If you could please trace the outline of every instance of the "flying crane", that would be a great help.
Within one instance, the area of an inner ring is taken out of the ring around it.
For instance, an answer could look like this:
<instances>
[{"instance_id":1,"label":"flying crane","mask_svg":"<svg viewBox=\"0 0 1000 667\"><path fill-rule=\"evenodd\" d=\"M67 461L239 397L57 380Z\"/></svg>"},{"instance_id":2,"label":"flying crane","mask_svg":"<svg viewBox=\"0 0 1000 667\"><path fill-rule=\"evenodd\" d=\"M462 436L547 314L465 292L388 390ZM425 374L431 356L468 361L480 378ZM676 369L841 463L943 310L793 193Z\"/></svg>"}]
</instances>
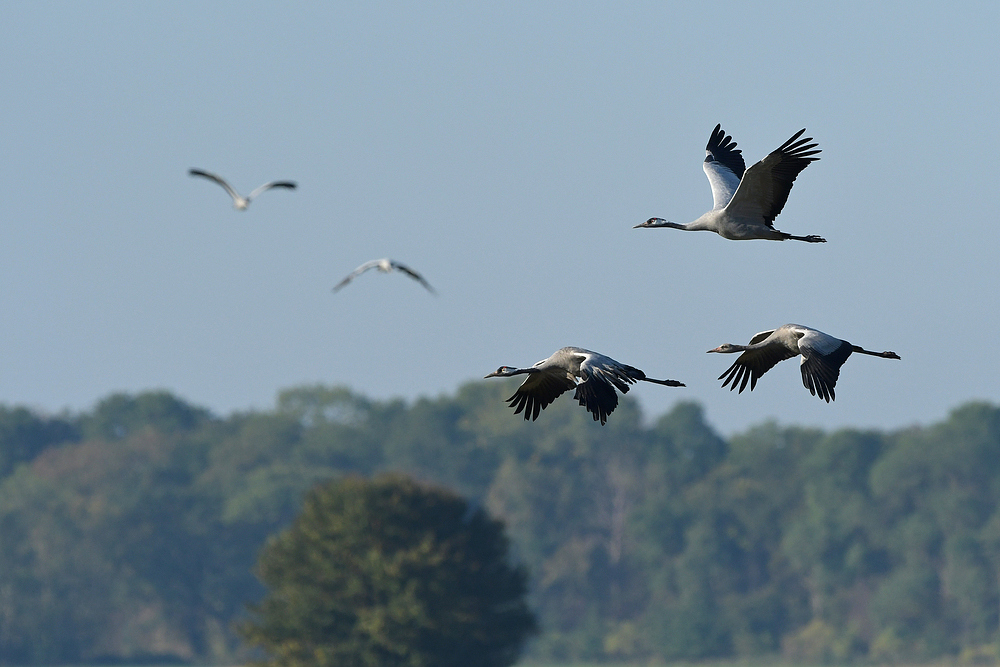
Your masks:
<instances>
[{"instance_id":1,"label":"flying crane","mask_svg":"<svg viewBox=\"0 0 1000 667\"><path fill-rule=\"evenodd\" d=\"M731 383L730 390L736 389L739 383L739 393L743 392L749 381L751 392L761 376L781 361L801 355L800 369L804 386L814 395L829 402L835 399L835 387L841 367L853 352L890 359L900 359L899 355L892 351L876 352L870 351L812 328L794 324L786 324L774 330L764 331L753 336L748 345L726 343L707 352L712 353L742 353L730 367L718 379L724 379L723 388Z\"/></svg>"},{"instance_id":2,"label":"flying crane","mask_svg":"<svg viewBox=\"0 0 1000 667\"><path fill-rule=\"evenodd\" d=\"M521 374L528 376L513 395L507 400L516 414L524 413L524 420L535 420L541 411L566 391L575 389L574 398L592 414L594 419L604 425L619 403L616 388L624 394L628 392L632 383L643 381L674 387L686 386L677 380L659 380L646 377L643 371L619 362L607 356L577 347L565 347L558 350L548 358L526 368L503 366L484 377L509 377Z\"/></svg>"},{"instance_id":3,"label":"flying crane","mask_svg":"<svg viewBox=\"0 0 1000 667\"><path fill-rule=\"evenodd\" d=\"M654 217L633 228L651 228L666 227L690 231L711 231L731 240L761 239L770 240L796 240L814 243L827 242L824 238L815 235L797 236L776 230L772 223L785 204L794 181L799 173L819 157L813 157L820 152L810 137L799 139L806 129L801 130L759 162L747 169L740 150L730 136L726 135L719 124L714 130L706 147L706 157L702 166L713 190L714 208L692 222L681 224Z\"/></svg>"}]
</instances>

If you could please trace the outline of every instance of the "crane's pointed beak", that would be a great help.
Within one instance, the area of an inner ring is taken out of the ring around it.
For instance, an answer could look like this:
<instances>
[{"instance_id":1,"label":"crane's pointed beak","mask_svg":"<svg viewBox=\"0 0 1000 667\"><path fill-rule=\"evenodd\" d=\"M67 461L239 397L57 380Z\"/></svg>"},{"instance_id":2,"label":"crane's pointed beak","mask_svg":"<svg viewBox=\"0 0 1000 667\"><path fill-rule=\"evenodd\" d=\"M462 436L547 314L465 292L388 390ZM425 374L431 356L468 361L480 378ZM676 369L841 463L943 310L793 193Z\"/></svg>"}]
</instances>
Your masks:
<instances>
[{"instance_id":1,"label":"crane's pointed beak","mask_svg":"<svg viewBox=\"0 0 1000 667\"><path fill-rule=\"evenodd\" d=\"M721 352L721 351L720 347L718 347L707 351L707 353Z\"/></svg>"}]
</instances>

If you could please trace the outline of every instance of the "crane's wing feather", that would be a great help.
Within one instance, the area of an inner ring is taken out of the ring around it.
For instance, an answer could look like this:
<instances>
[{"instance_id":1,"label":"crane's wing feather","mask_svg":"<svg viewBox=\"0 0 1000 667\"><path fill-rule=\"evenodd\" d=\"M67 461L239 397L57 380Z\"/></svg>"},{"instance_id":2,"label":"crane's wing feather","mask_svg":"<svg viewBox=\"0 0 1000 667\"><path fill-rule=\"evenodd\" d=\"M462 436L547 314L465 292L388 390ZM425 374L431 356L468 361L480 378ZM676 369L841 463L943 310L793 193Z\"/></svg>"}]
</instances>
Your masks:
<instances>
[{"instance_id":1,"label":"crane's wing feather","mask_svg":"<svg viewBox=\"0 0 1000 667\"><path fill-rule=\"evenodd\" d=\"M555 370L549 371L542 371L530 373L514 394L506 400L514 409L514 414L520 414L523 410L525 420L535 420L541 411L561 395L576 385L573 376L564 371Z\"/></svg>"},{"instance_id":2,"label":"crane's wing feather","mask_svg":"<svg viewBox=\"0 0 1000 667\"><path fill-rule=\"evenodd\" d=\"M274 188L297 189L297 183L290 181L273 181L264 184L253 190L247 197L247 201L250 201L265 191Z\"/></svg>"},{"instance_id":3,"label":"crane's wing feather","mask_svg":"<svg viewBox=\"0 0 1000 667\"><path fill-rule=\"evenodd\" d=\"M773 334L777 330L767 330L769 331L760 332L754 335L748 344L753 345L759 343L766 339Z\"/></svg>"},{"instance_id":4,"label":"crane's wing feather","mask_svg":"<svg viewBox=\"0 0 1000 667\"><path fill-rule=\"evenodd\" d=\"M745 163L740 150L736 148L736 142L721 129L721 124L718 124L712 133L706 147L706 157L703 163L703 167L712 188L714 204L714 209L724 208L729 202L738 188L745 171Z\"/></svg>"},{"instance_id":5,"label":"crane's wing feather","mask_svg":"<svg viewBox=\"0 0 1000 667\"><path fill-rule=\"evenodd\" d=\"M396 261L392 261L391 266L395 269L400 271L411 277L422 285L433 294L437 293L422 276L408 267Z\"/></svg>"},{"instance_id":6,"label":"crane's wing feather","mask_svg":"<svg viewBox=\"0 0 1000 667\"><path fill-rule=\"evenodd\" d=\"M835 399L835 388L841 368L853 351L852 344L814 330L799 340L799 349L802 356L800 367L804 386L813 394L828 402Z\"/></svg>"},{"instance_id":7,"label":"crane's wing feather","mask_svg":"<svg viewBox=\"0 0 1000 667\"><path fill-rule=\"evenodd\" d=\"M598 375L593 375L590 379L576 385L574 398L592 414L595 421L599 421L602 425L606 424L608 416L616 409L619 399L614 387ZM629 390L625 384L624 391Z\"/></svg>"},{"instance_id":8,"label":"crane's wing feather","mask_svg":"<svg viewBox=\"0 0 1000 667\"><path fill-rule=\"evenodd\" d=\"M333 288L333 292L337 291L346 285L359 275L379 265L380 260L373 260L364 263L358 267L344 278L336 285Z\"/></svg>"},{"instance_id":9,"label":"crane's wing feather","mask_svg":"<svg viewBox=\"0 0 1000 667\"><path fill-rule=\"evenodd\" d=\"M794 357L798 354L784 345L769 345L758 349L744 351L736 360L718 379L723 380L723 388L732 382L730 389L735 389L739 383L739 394L743 391L749 381L751 392L755 387L757 380L765 373L781 361ZM755 344L763 341L773 332L763 332L753 337L751 344Z\"/></svg>"},{"instance_id":10,"label":"crane's wing feather","mask_svg":"<svg viewBox=\"0 0 1000 667\"><path fill-rule=\"evenodd\" d=\"M773 221L783 208L787 200L791 188L798 174L812 162L820 159L814 155L821 152L812 141L811 137L799 139L805 130L803 128L782 145L759 162L747 169L736 190L726 208L734 216L746 219L759 218L761 223L773 228Z\"/></svg>"},{"instance_id":11,"label":"crane's wing feather","mask_svg":"<svg viewBox=\"0 0 1000 667\"><path fill-rule=\"evenodd\" d=\"M642 371L620 363L603 355L595 354L585 359L581 366L581 377L584 381L599 380L611 384L623 393L628 393L630 384L634 384L639 377L634 377L636 373L644 378Z\"/></svg>"},{"instance_id":12,"label":"crane's wing feather","mask_svg":"<svg viewBox=\"0 0 1000 667\"><path fill-rule=\"evenodd\" d=\"M189 170L189 175L203 177L212 181L222 186L233 199L235 202L242 198L224 179L217 175L203 170L193 168Z\"/></svg>"}]
</instances>

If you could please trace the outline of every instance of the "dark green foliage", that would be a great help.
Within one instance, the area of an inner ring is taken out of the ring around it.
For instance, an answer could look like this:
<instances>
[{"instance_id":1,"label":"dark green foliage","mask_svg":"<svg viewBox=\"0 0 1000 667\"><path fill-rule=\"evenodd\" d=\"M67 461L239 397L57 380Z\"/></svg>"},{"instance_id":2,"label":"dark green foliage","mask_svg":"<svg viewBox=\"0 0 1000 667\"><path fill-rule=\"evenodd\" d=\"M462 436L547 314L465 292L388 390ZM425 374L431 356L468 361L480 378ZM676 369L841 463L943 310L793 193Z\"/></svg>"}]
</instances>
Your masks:
<instances>
[{"instance_id":1,"label":"dark green foliage","mask_svg":"<svg viewBox=\"0 0 1000 667\"><path fill-rule=\"evenodd\" d=\"M0 405L0 479L10 474L17 464L30 461L48 447L79 440L81 436L78 428L70 420L62 418L47 418L36 415L24 408L10 408Z\"/></svg>"},{"instance_id":2,"label":"dark green foliage","mask_svg":"<svg viewBox=\"0 0 1000 667\"><path fill-rule=\"evenodd\" d=\"M635 403L626 397L604 428L571 401L555 401L536 423L514 417L504 402L517 382L471 382L453 395L415 401L373 401L343 388L301 387L280 393L276 409L217 418L164 392L110 396L87 414L49 418L24 409L0 406L0 664L177 659L233 664L251 657L232 628L265 591L252 572L261 547L299 514L305 493L318 483L396 471L452 490L505 522L514 558L528 568L529 603L538 615L540 633L527 649L535 660L648 661L776 654L803 661L914 660L948 656L990 656L1000 647L1000 408L979 402L960 407L939 424L887 433L847 429L831 432L766 423L726 440L713 431L696 404L681 403L646 428Z\"/></svg>"},{"instance_id":3,"label":"dark green foliage","mask_svg":"<svg viewBox=\"0 0 1000 667\"><path fill-rule=\"evenodd\" d=\"M113 394L99 403L93 413L81 419L86 437L113 440L121 439L143 428L151 428L163 433L189 430L210 417L208 411L194 407L176 398L166 391L155 391L132 396L123 393Z\"/></svg>"},{"instance_id":4,"label":"dark green foliage","mask_svg":"<svg viewBox=\"0 0 1000 667\"><path fill-rule=\"evenodd\" d=\"M452 493L398 476L380 476L371 481L353 477L318 486L307 495L301 513L289 528L268 543L260 557L260 577L270 589L243 630L247 638L271 654L270 665L332 667L504 667L514 663L527 636L535 630L534 618L525 605L526 573L508 563L508 544L501 524Z\"/></svg>"}]
</instances>

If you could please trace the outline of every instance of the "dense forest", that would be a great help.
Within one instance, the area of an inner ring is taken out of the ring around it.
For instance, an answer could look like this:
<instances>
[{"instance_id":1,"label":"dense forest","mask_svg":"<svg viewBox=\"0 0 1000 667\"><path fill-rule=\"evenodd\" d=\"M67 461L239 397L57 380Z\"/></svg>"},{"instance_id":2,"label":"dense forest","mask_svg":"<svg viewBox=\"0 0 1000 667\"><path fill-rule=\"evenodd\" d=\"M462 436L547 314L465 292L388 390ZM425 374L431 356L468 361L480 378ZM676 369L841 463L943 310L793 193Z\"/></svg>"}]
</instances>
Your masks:
<instances>
[{"instance_id":1,"label":"dense forest","mask_svg":"<svg viewBox=\"0 0 1000 667\"><path fill-rule=\"evenodd\" d=\"M0 407L0 664L172 661L226 663L248 657L232 628L264 591L253 571L263 543L295 518L305 492L322 479L395 471L448 487L504 521L518 561L530 571L530 600L542 630L529 646L531 656L553 660L662 660L783 654L797 660L917 660L949 655L996 659L1000 633L1000 407L977 403L960 406L942 423L892 432L841 430L832 432L766 423L727 440L712 430L696 404L682 403L647 426L633 400L625 400L604 428L571 401L556 401L535 423L513 416L504 402L511 386L475 381L450 396L414 401L373 401L343 388L303 387L281 392L273 410L218 416L164 392L109 396L88 413L51 416L18 407Z\"/></svg>"}]
</instances>

